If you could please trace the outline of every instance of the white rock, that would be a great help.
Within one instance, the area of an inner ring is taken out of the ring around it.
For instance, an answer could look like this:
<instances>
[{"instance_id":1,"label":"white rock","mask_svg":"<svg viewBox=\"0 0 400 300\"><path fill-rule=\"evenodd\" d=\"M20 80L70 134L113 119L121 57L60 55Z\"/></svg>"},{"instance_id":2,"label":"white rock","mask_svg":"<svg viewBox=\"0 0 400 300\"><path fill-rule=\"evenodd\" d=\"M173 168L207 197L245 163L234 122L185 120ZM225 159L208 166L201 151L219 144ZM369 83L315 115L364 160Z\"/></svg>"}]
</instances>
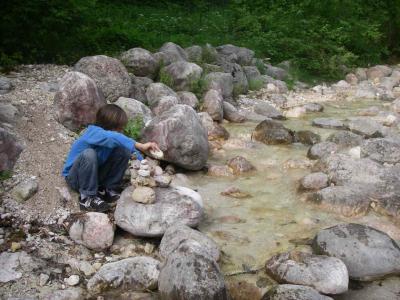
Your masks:
<instances>
[{"instance_id":1,"label":"white rock","mask_svg":"<svg viewBox=\"0 0 400 300\"><path fill-rule=\"evenodd\" d=\"M354 147L350 149L349 149L348 153L352 158L359 159L361 158L361 147L359 146L355 147Z\"/></svg>"},{"instance_id":2,"label":"white rock","mask_svg":"<svg viewBox=\"0 0 400 300\"><path fill-rule=\"evenodd\" d=\"M49 275L42 273L41 275L40 273L39 280L39 285L41 286L45 286L49 279Z\"/></svg>"},{"instance_id":3,"label":"white rock","mask_svg":"<svg viewBox=\"0 0 400 300\"><path fill-rule=\"evenodd\" d=\"M149 177L150 175L150 171L148 170L144 170L140 169L138 172L138 175L144 177Z\"/></svg>"},{"instance_id":4,"label":"white rock","mask_svg":"<svg viewBox=\"0 0 400 300\"><path fill-rule=\"evenodd\" d=\"M80 279L78 275L72 275L68 278L66 278L65 277L64 282L70 286L74 286L79 284Z\"/></svg>"}]
</instances>

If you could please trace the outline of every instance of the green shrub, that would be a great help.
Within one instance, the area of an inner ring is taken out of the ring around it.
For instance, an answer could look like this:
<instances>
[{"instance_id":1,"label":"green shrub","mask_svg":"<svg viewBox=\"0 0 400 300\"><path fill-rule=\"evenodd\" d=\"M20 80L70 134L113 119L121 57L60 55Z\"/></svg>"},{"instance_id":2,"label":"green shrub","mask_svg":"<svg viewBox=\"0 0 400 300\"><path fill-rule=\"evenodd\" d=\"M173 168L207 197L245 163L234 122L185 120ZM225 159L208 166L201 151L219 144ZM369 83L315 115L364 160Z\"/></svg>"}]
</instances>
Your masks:
<instances>
[{"instance_id":1,"label":"green shrub","mask_svg":"<svg viewBox=\"0 0 400 300\"><path fill-rule=\"evenodd\" d=\"M255 64L255 65L260 73L263 75L265 75L267 70L265 66L263 61L261 59L257 58Z\"/></svg>"},{"instance_id":2,"label":"green shrub","mask_svg":"<svg viewBox=\"0 0 400 300\"><path fill-rule=\"evenodd\" d=\"M249 90L256 91L262 88L264 84L264 80L260 79L251 79L253 80L249 80Z\"/></svg>"},{"instance_id":3,"label":"green shrub","mask_svg":"<svg viewBox=\"0 0 400 300\"><path fill-rule=\"evenodd\" d=\"M203 96L207 88L207 81L203 75L202 77L196 80L190 81L190 91L194 93L197 97L199 99L201 99Z\"/></svg>"},{"instance_id":4,"label":"green shrub","mask_svg":"<svg viewBox=\"0 0 400 300\"><path fill-rule=\"evenodd\" d=\"M174 81L172 77L164 70L166 69L161 69L159 73L159 81L164 84L170 87L170 88L174 88Z\"/></svg>"},{"instance_id":5,"label":"green shrub","mask_svg":"<svg viewBox=\"0 0 400 300\"><path fill-rule=\"evenodd\" d=\"M129 119L127 124L124 129L123 133L127 136L133 139L138 140L141 136L141 132L144 127L144 122L142 117L141 116L137 116L137 117L133 119Z\"/></svg>"},{"instance_id":6,"label":"green shrub","mask_svg":"<svg viewBox=\"0 0 400 300\"><path fill-rule=\"evenodd\" d=\"M4 171L0 171L0 182L4 181L11 178L12 176L12 171L10 170L2 170Z\"/></svg>"}]
</instances>

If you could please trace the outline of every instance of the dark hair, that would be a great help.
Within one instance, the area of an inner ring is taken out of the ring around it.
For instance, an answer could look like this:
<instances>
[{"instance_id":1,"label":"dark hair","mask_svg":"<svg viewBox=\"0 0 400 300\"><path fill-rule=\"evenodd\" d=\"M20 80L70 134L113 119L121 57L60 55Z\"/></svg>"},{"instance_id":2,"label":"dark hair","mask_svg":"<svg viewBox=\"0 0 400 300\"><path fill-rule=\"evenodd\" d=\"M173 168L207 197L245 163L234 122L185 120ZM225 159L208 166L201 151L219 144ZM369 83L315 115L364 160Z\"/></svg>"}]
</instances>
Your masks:
<instances>
[{"instance_id":1,"label":"dark hair","mask_svg":"<svg viewBox=\"0 0 400 300\"><path fill-rule=\"evenodd\" d=\"M96 118L96 125L106 130L118 130L123 129L126 125L128 121L127 115L123 109L118 106L114 104L108 104L103 106L97 111Z\"/></svg>"}]
</instances>

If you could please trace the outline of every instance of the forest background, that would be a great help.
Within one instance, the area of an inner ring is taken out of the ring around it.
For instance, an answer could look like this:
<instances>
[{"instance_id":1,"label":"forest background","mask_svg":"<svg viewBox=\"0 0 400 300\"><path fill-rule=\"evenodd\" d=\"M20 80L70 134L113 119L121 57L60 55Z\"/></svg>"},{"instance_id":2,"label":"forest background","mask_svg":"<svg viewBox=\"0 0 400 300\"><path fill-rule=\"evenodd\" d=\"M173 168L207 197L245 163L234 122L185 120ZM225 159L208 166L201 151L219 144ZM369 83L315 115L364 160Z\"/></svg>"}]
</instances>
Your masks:
<instances>
[{"instance_id":1,"label":"forest background","mask_svg":"<svg viewBox=\"0 0 400 300\"><path fill-rule=\"evenodd\" d=\"M334 80L343 75L347 68L372 65L380 63L398 63L400 55L400 0L373 1L369 0L300 0L296 1L280 0L220 0L208 1L204 0L188 1L70 0L5 0L1 6L0 33L0 65L5 72L17 64L44 63L72 64L84 56L102 54L117 56L121 52L138 46L156 52L161 45L168 41L174 42L184 47L209 43L216 46L228 43L253 49L258 57L269 57L274 64L289 59L303 80L315 78L326 80Z\"/></svg>"}]
</instances>

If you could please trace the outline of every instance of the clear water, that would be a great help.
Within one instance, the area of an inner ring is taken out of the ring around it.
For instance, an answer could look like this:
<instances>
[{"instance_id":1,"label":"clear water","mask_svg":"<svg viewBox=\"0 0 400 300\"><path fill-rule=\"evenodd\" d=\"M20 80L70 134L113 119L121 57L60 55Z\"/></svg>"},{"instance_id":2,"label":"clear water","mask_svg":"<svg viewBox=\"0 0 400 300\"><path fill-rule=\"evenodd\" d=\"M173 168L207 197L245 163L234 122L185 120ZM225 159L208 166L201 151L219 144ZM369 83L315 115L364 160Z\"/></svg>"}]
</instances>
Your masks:
<instances>
[{"instance_id":1,"label":"clear water","mask_svg":"<svg viewBox=\"0 0 400 300\"><path fill-rule=\"evenodd\" d=\"M194 173L189 175L192 187L196 189L202 196L206 206L206 220L201 225L199 229L214 239L219 245L223 253L223 258L220 264L224 274L230 274L242 271L247 268L254 269L262 268L266 261L274 254L292 249L297 246L290 240L305 238L312 238L318 230L343 222L353 221L361 223L382 222L390 227L396 228L390 221L382 217L372 214L366 217L351 220L332 213L322 211L312 205L301 201L301 194L297 192L298 182L305 175L310 173L310 169L286 169L283 163L289 159L305 159L308 146L296 144L285 146L266 145L259 143L254 143L254 147L226 147L210 156L209 162L215 164L225 164L227 160L237 155L242 155L252 163L258 169L254 173L231 178L213 177L203 173ZM324 104L326 110L322 113L308 114L303 118L284 121L286 127L296 130L304 130L308 129L321 135L323 141L333 130L311 127L311 120L317 117L332 117L340 119L355 115L358 109L373 106L383 106L380 102L364 101ZM251 133L257 124L249 122L242 124L232 124L226 125L233 141L239 140L251 143ZM219 194L231 185L251 194L252 198L236 199Z\"/></svg>"}]
</instances>

